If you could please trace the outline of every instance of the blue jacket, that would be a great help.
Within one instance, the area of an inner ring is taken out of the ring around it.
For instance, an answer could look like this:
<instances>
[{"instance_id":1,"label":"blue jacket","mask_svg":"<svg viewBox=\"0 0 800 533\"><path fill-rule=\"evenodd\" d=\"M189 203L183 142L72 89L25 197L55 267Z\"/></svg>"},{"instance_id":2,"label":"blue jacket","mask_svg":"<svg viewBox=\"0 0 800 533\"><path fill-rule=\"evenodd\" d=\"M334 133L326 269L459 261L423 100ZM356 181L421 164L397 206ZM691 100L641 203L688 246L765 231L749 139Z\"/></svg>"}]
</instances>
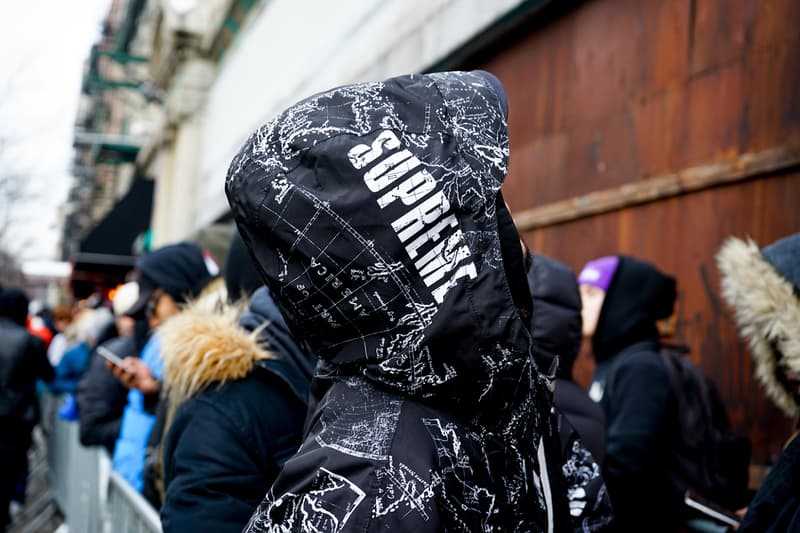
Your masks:
<instances>
[{"instance_id":1,"label":"blue jacket","mask_svg":"<svg viewBox=\"0 0 800 533\"><path fill-rule=\"evenodd\" d=\"M81 378L86 370L90 361L91 349L86 342L80 342L67 349L59 363L55 369L55 377L53 381L50 385L50 389L54 394L65 393L74 393L78 382Z\"/></svg>"},{"instance_id":2,"label":"blue jacket","mask_svg":"<svg viewBox=\"0 0 800 533\"><path fill-rule=\"evenodd\" d=\"M128 394L128 401L124 411L119 436L115 446L113 458L113 468L125 478L136 490L141 492L143 485L143 477L145 462L145 450L150 433L155 422L154 410L157 398L148 397L136 389L131 389ZM142 350L141 359L148 367L155 378L161 380L163 372L163 362L160 355L160 337L155 333Z\"/></svg>"}]
</instances>

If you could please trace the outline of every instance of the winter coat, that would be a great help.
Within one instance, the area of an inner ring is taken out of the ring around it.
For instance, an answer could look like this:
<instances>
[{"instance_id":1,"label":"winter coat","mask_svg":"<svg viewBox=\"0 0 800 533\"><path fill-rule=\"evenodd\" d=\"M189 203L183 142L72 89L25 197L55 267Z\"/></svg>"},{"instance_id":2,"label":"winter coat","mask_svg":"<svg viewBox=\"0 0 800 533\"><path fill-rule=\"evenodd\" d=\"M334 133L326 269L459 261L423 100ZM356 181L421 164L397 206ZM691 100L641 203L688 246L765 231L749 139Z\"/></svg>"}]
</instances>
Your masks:
<instances>
[{"instance_id":1,"label":"winter coat","mask_svg":"<svg viewBox=\"0 0 800 533\"><path fill-rule=\"evenodd\" d=\"M572 370L582 342L581 298L575 274L569 267L551 258L538 254L530 254L528 280L533 301L533 308L531 332L535 357L540 368L548 368L557 357L558 361L554 394L554 405L569 427L574 429L597 463L602 466L605 453L605 417L601 408L589 398L587 392L572 380ZM568 431L562 431L562 446L568 450L574 437Z\"/></svg>"},{"instance_id":2,"label":"winter coat","mask_svg":"<svg viewBox=\"0 0 800 533\"><path fill-rule=\"evenodd\" d=\"M748 344L755 363L755 374L768 396L787 417L797 420L800 415L800 232L779 240L761 250L753 240L728 239L716 256L721 276L722 294L734 312L739 334ZM749 506L739 530L743 532L769 532L800 531L800 441L796 434L783 451Z\"/></svg>"},{"instance_id":3,"label":"winter coat","mask_svg":"<svg viewBox=\"0 0 800 533\"><path fill-rule=\"evenodd\" d=\"M505 97L499 82L489 74L461 72L399 77L382 82L346 86L315 95L291 107L253 135L230 165L226 189L239 229L289 326L322 360L313 386L316 400L302 447L286 464L246 531L547 531L572 529L558 457L560 445L551 411L552 379L538 370L532 357L529 327L531 305L517 233L498 190L507 172L508 150Z\"/></svg>"},{"instance_id":4,"label":"winter coat","mask_svg":"<svg viewBox=\"0 0 800 533\"><path fill-rule=\"evenodd\" d=\"M118 437L114 447L114 451L112 463L114 469L132 486L140 493L143 487L143 479L145 464L145 452L150 433L155 422L155 411L158 404L158 393L146 395L136 389L129 389L126 404L124 409ZM163 361L160 356L160 338L156 332L150 339L142 350L141 358L150 370L155 379L160 380L162 376Z\"/></svg>"},{"instance_id":5,"label":"winter coat","mask_svg":"<svg viewBox=\"0 0 800 533\"><path fill-rule=\"evenodd\" d=\"M165 497L161 512L163 531L240 532L258 506L286 460L295 453L301 442L311 378L316 360L298 347L266 288L254 292L248 311L239 318L237 309L211 313L189 308L162 328L165 377L172 416L166 434L163 447Z\"/></svg>"},{"instance_id":6,"label":"winter coat","mask_svg":"<svg viewBox=\"0 0 800 533\"><path fill-rule=\"evenodd\" d=\"M800 530L800 439L795 435L791 441L783 451L749 506L747 513L741 523L738 531L744 532L773 533L795 532Z\"/></svg>"},{"instance_id":7,"label":"winter coat","mask_svg":"<svg viewBox=\"0 0 800 533\"><path fill-rule=\"evenodd\" d=\"M81 378L89 365L92 348L85 342L77 342L67 349L55 369L55 378L50 385L51 392L55 394L74 393L78 382Z\"/></svg>"},{"instance_id":8,"label":"winter coat","mask_svg":"<svg viewBox=\"0 0 800 533\"><path fill-rule=\"evenodd\" d=\"M669 316L675 300L675 281L647 263L628 257L620 257L619 265L606 294L592 343L597 365L589 395L600 403L606 418L606 453L603 471L617 519L617 527L622 531L675 531L683 519L683 495L671 484L669 475L671 451L680 436L676 400L660 352L656 320Z\"/></svg>"},{"instance_id":9,"label":"winter coat","mask_svg":"<svg viewBox=\"0 0 800 533\"><path fill-rule=\"evenodd\" d=\"M25 327L8 318L0 316L0 394L0 452L9 453L27 450L30 444L31 432L40 418L39 402L36 393L36 380L49 381L53 379L53 370L47 359L43 341L29 333Z\"/></svg>"},{"instance_id":10,"label":"winter coat","mask_svg":"<svg viewBox=\"0 0 800 533\"><path fill-rule=\"evenodd\" d=\"M79 414L80 441L83 446L103 445L112 454L119 434L124 410L127 403L128 391L106 366L106 359L95 354L90 361L89 367L79 382L76 389L76 398ZM136 337L132 336L118 337L101 345L122 358L129 356L138 356Z\"/></svg>"}]
</instances>

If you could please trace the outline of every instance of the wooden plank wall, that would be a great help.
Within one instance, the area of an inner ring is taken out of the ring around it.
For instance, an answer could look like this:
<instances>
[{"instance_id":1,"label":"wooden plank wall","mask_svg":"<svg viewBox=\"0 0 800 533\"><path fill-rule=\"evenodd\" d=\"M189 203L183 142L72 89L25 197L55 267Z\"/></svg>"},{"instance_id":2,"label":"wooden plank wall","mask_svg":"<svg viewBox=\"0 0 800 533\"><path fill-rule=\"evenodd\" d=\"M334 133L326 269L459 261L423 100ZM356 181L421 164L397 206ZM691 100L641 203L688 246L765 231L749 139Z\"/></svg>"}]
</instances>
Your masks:
<instances>
[{"instance_id":1,"label":"wooden plank wall","mask_svg":"<svg viewBox=\"0 0 800 533\"><path fill-rule=\"evenodd\" d=\"M800 141L800 2L793 0L593 0L512 42L479 66L497 74L508 90L510 112L511 164L503 194L515 213L582 195L768 149L797 146ZM800 229L800 168L790 167L774 173L528 231L525 238L533 249L562 260L578 270L587 259L623 252L649 260L680 280L677 339L689 345L695 359L718 384L736 428L749 434L754 442L754 463L768 463L779 452L791 426L766 399L752 377L753 368L747 350L737 338L729 311L720 300L718 273L713 257L727 235L750 235L763 245ZM592 369L583 365L576 377L585 383Z\"/></svg>"}]
</instances>

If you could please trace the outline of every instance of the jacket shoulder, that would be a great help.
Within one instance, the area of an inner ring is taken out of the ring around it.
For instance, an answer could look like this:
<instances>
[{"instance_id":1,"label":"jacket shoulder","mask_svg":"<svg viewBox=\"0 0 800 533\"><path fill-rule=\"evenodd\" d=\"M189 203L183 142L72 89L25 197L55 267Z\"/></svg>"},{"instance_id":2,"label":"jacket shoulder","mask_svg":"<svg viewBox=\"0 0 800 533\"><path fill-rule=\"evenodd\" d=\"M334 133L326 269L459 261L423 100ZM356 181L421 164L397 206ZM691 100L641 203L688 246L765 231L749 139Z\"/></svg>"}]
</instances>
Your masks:
<instances>
[{"instance_id":1,"label":"jacket shoulder","mask_svg":"<svg viewBox=\"0 0 800 533\"><path fill-rule=\"evenodd\" d=\"M436 529L437 520L432 462L435 456L435 448L424 426L426 408L417 403L383 391L359 378L349 378L333 385L318 404L313 423L298 453L287 462L268 496L251 520L248 531L263 531L276 526L290 530L311 526L321 531L359 530L364 531L379 528L397 528L405 530Z\"/></svg>"},{"instance_id":2,"label":"jacket shoulder","mask_svg":"<svg viewBox=\"0 0 800 533\"><path fill-rule=\"evenodd\" d=\"M299 447L306 405L297 399L280 379L267 372L254 371L243 378L206 387L187 400L176 411L174 425L182 419L190 421L194 418L200 416L218 420L220 427L225 426L245 445L266 456L274 456L278 462L284 461Z\"/></svg>"}]
</instances>

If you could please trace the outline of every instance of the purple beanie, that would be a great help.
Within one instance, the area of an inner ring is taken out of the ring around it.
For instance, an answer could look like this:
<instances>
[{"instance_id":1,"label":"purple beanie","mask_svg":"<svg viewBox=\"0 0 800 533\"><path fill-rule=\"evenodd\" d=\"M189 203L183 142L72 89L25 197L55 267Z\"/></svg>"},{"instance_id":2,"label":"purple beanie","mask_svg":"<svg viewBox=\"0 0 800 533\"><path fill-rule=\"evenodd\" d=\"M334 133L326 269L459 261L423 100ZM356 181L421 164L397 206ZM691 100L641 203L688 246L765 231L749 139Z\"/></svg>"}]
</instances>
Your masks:
<instances>
[{"instance_id":1,"label":"purple beanie","mask_svg":"<svg viewBox=\"0 0 800 533\"><path fill-rule=\"evenodd\" d=\"M619 264L619 256L607 256L587 262L578 277L578 283L593 286L601 289L607 292Z\"/></svg>"}]
</instances>

